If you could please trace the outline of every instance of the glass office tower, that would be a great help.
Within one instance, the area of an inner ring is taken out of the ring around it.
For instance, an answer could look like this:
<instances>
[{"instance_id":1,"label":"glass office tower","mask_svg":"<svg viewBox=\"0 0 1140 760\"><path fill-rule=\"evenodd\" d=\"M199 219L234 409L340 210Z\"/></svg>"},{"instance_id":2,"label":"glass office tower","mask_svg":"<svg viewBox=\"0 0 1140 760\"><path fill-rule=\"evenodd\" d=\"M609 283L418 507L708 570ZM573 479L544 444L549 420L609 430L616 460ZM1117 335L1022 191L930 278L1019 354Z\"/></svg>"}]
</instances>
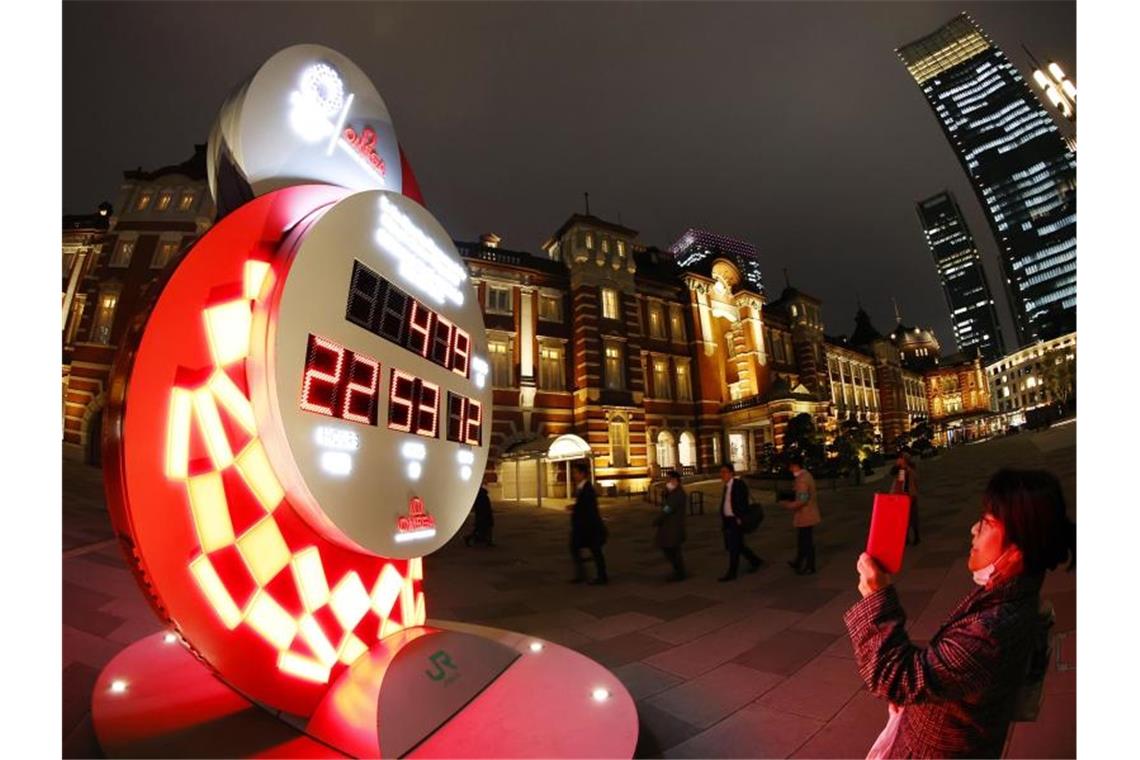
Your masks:
<instances>
[{"instance_id":1,"label":"glass office tower","mask_svg":"<svg viewBox=\"0 0 1140 760\"><path fill-rule=\"evenodd\" d=\"M1004 355L1005 349L995 306L979 253L955 198L948 190L916 203L916 210L937 269L950 313L955 341L959 352L976 348L988 363Z\"/></svg>"},{"instance_id":2,"label":"glass office tower","mask_svg":"<svg viewBox=\"0 0 1140 760\"><path fill-rule=\"evenodd\" d=\"M1058 128L1015 67L967 14L961 14L933 33L895 51L927 99L970 180L995 236L1020 344L1051 338L1076 329L1076 156L1067 147Z\"/></svg>"}]
</instances>

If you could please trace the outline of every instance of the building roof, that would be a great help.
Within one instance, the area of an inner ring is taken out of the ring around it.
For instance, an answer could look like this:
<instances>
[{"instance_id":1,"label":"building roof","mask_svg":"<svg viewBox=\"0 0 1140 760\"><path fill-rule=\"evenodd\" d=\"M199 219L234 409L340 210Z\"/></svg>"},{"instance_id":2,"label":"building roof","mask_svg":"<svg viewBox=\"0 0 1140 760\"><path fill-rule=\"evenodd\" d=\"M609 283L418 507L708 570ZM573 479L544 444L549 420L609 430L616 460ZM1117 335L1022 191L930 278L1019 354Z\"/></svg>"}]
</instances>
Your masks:
<instances>
[{"instance_id":1,"label":"building roof","mask_svg":"<svg viewBox=\"0 0 1140 760\"><path fill-rule=\"evenodd\" d=\"M516 251L488 245L482 242L468 242L454 241L457 249L461 256L466 259L473 259L507 267L537 271L552 275L566 276L566 267L559 261L521 251Z\"/></svg>"},{"instance_id":2,"label":"building roof","mask_svg":"<svg viewBox=\"0 0 1140 760\"><path fill-rule=\"evenodd\" d=\"M574 213L566 220L543 246L544 248L550 243L560 239L568 229L578 224L604 229L619 235L635 238L639 233L632 229L602 219L592 215Z\"/></svg>"},{"instance_id":3,"label":"building roof","mask_svg":"<svg viewBox=\"0 0 1140 760\"><path fill-rule=\"evenodd\" d=\"M151 171L144 171L141 166L134 170L124 171L124 178L131 180L152 181L161 177L174 174L185 176L193 180L205 181L207 177L206 144L195 144L193 155L181 163L162 167Z\"/></svg>"}]
</instances>

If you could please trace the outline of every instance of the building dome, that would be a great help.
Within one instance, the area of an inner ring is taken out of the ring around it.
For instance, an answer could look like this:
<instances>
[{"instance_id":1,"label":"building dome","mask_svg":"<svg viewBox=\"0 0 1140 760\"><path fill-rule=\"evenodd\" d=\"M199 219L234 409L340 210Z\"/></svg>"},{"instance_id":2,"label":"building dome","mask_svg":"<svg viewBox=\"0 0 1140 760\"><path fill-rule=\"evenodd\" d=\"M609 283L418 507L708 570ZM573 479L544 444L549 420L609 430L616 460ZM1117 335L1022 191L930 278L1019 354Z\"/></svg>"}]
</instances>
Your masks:
<instances>
[{"instance_id":1,"label":"building dome","mask_svg":"<svg viewBox=\"0 0 1140 760\"><path fill-rule=\"evenodd\" d=\"M911 326L907 326L900 322L891 333L890 339L899 350L905 353L912 353L920 349L927 349L929 355L937 356L940 352L940 344L932 330Z\"/></svg>"}]
</instances>

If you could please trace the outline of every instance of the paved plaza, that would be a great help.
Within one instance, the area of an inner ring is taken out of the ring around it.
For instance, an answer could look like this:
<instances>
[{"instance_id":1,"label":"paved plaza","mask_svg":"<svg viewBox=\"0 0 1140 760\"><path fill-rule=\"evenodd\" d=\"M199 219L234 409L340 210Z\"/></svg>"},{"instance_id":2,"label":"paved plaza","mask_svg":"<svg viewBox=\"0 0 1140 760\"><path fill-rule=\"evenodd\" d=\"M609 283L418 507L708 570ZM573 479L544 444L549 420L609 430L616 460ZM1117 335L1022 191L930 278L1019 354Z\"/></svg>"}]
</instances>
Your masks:
<instances>
[{"instance_id":1,"label":"paved plaza","mask_svg":"<svg viewBox=\"0 0 1140 760\"><path fill-rule=\"evenodd\" d=\"M766 521L748 543L768 562L763 569L729 584L715 582L726 566L716 507L718 483L692 486L706 492L706 514L689 517L685 557L693 578L681 583L665 583L668 566L652 544L654 505L624 498L602 500L611 540L606 548L611 583L603 588L569 584L568 516L559 510L509 504L496 504L496 548L465 548L459 536L424 562L429 619L468 621L520 631L572 647L615 671L637 702L640 720L639 757L863 757L886 720L886 704L866 692L857 674L840 616L857 598L855 560L865 540L872 491L885 489L884 475L862 486L833 489L821 481L820 501L824 522L817 530L818 575L799 578L784 563L795 551L790 516L775 510L771 491L754 491L768 505ZM65 461L63 472L63 756L98 756L89 714L91 690L100 668L126 644L160 629L119 555L103 506L100 471ZM1044 467L1060 476L1075 516L1075 424L957 448L920 464L923 543L908 550L903 571L896 580L914 639L928 638L973 583L964 564L985 481L999 466ZM1058 571L1048 577L1044 590L1057 612L1057 650L1046 679L1043 709L1036 723L1016 724L1008 748L1009 757L1074 757L1076 753L1076 575Z\"/></svg>"}]
</instances>

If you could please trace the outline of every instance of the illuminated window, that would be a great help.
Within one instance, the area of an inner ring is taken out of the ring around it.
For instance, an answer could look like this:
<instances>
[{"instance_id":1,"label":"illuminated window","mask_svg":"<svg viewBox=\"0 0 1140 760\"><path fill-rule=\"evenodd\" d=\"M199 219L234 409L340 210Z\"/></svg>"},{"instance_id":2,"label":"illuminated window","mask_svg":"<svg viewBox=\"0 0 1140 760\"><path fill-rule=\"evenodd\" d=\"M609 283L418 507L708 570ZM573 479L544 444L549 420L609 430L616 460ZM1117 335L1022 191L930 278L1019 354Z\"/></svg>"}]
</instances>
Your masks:
<instances>
[{"instance_id":1,"label":"illuminated window","mask_svg":"<svg viewBox=\"0 0 1140 760\"><path fill-rule=\"evenodd\" d=\"M672 396L669 379L669 363L667 359L663 358L655 358L653 361L653 373L654 395L658 398L671 398Z\"/></svg>"},{"instance_id":2,"label":"illuminated window","mask_svg":"<svg viewBox=\"0 0 1140 760\"><path fill-rule=\"evenodd\" d=\"M558 322L562 322L562 301L561 297L554 295L540 294L539 299L539 319L546 321Z\"/></svg>"},{"instance_id":3,"label":"illuminated window","mask_svg":"<svg viewBox=\"0 0 1140 760\"><path fill-rule=\"evenodd\" d=\"M692 393L688 360L683 360L675 359L676 395L677 400L684 401L688 401L692 400Z\"/></svg>"},{"instance_id":4,"label":"illuminated window","mask_svg":"<svg viewBox=\"0 0 1140 760\"><path fill-rule=\"evenodd\" d=\"M169 209L173 201L173 193L170 191L165 191L160 194L158 201L156 205L156 210L161 211L165 211Z\"/></svg>"},{"instance_id":5,"label":"illuminated window","mask_svg":"<svg viewBox=\"0 0 1140 760\"><path fill-rule=\"evenodd\" d=\"M151 268L161 268L165 267L178 251L180 242L171 240L160 241L151 263Z\"/></svg>"},{"instance_id":6,"label":"illuminated window","mask_svg":"<svg viewBox=\"0 0 1140 760\"><path fill-rule=\"evenodd\" d=\"M124 268L129 266L130 262L135 246L135 240L120 240L109 262L110 267Z\"/></svg>"},{"instance_id":7,"label":"illuminated window","mask_svg":"<svg viewBox=\"0 0 1140 760\"><path fill-rule=\"evenodd\" d=\"M614 416L609 424L610 463L612 467L628 467L628 424L622 416Z\"/></svg>"},{"instance_id":8,"label":"illuminated window","mask_svg":"<svg viewBox=\"0 0 1140 760\"><path fill-rule=\"evenodd\" d=\"M106 345L110 343L114 317L118 299L118 291L104 291L99 296L97 309L91 333L91 341Z\"/></svg>"},{"instance_id":9,"label":"illuminated window","mask_svg":"<svg viewBox=\"0 0 1140 760\"><path fill-rule=\"evenodd\" d=\"M620 240L616 242L617 252L620 258L625 256L625 247L624 242Z\"/></svg>"},{"instance_id":10,"label":"illuminated window","mask_svg":"<svg viewBox=\"0 0 1140 760\"><path fill-rule=\"evenodd\" d=\"M607 238L603 238L601 241L601 251L604 255L609 253L609 242Z\"/></svg>"},{"instance_id":11,"label":"illuminated window","mask_svg":"<svg viewBox=\"0 0 1140 760\"><path fill-rule=\"evenodd\" d=\"M71 343L74 339L80 324L86 301L86 294L79 293L75 295L73 300L69 318L64 334L64 343Z\"/></svg>"},{"instance_id":12,"label":"illuminated window","mask_svg":"<svg viewBox=\"0 0 1140 760\"><path fill-rule=\"evenodd\" d=\"M140 193L136 202L135 208L139 211L146 210L153 199L153 191L147 190Z\"/></svg>"},{"instance_id":13,"label":"illuminated window","mask_svg":"<svg viewBox=\"0 0 1140 760\"><path fill-rule=\"evenodd\" d=\"M545 344L540 347L539 358L539 387L544 390L565 391L564 348L560 345Z\"/></svg>"},{"instance_id":14,"label":"illuminated window","mask_svg":"<svg viewBox=\"0 0 1140 760\"><path fill-rule=\"evenodd\" d=\"M611 389L620 389L624 388L623 355L621 344L615 342L607 342L605 346L605 358L604 365L605 387Z\"/></svg>"},{"instance_id":15,"label":"illuminated window","mask_svg":"<svg viewBox=\"0 0 1140 760\"><path fill-rule=\"evenodd\" d=\"M490 355L492 372L492 384L496 387L513 387L513 355L509 341L500 339L488 341L488 351Z\"/></svg>"},{"instance_id":16,"label":"illuminated window","mask_svg":"<svg viewBox=\"0 0 1140 760\"><path fill-rule=\"evenodd\" d=\"M594 238L592 233L586 233L585 238L585 245L588 250L593 250L594 246Z\"/></svg>"},{"instance_id":17,"label":"illuminated window","mask_svg":"<svg viewBox=\"0 0 1140 760\"><path fill-rule=\"evenodd\" d=\"M666 337L665 333L664 312L662 305L658 303L650 303L648 307L649 333L652 338L664 340Z\"/></svg>"},{"instance_id":18,"label":"illuminated window","mask_svg":"<svg viewBox=\"0 0 1140 760\"><path fill-rule=\"evenodd\" d=\"M187 211L191 210L195 202L196 194L191 191L186 191L181 194L178 206L178 211Z\"/></svg>"},{"instance_id":19,"label":"illuminated window","mask_svg":"<svg viewBox=\"0 0 1140 760\"><path fill-rule=\"evenodd\" d=\"M512 289L508 287L488 286L487 295L487 313L510 315L513 314L513 308Z\"/></svg>"},{"instance_id":20,"label":"illuminated window","mask_svg":"<svg viewBox=\"0 0 1140 760\"><path fill-rule=\"evenodd\" d=\"M604 288L601 290L602 300L602 317L606 319L619 319L619 302L618 293L615 289L609 288Z\"/></svg>"},{"instance_id":21,"label":"illuminated window","mask_svg":"<svg viewBox=\"0 0 1140 760\"><path fill-rule=\"evenodd\" d=\"M670 311L670 329L673 342L685 342L685 336L684 321L680 308L673 307Z\"/></svg>"}]
</instances>

